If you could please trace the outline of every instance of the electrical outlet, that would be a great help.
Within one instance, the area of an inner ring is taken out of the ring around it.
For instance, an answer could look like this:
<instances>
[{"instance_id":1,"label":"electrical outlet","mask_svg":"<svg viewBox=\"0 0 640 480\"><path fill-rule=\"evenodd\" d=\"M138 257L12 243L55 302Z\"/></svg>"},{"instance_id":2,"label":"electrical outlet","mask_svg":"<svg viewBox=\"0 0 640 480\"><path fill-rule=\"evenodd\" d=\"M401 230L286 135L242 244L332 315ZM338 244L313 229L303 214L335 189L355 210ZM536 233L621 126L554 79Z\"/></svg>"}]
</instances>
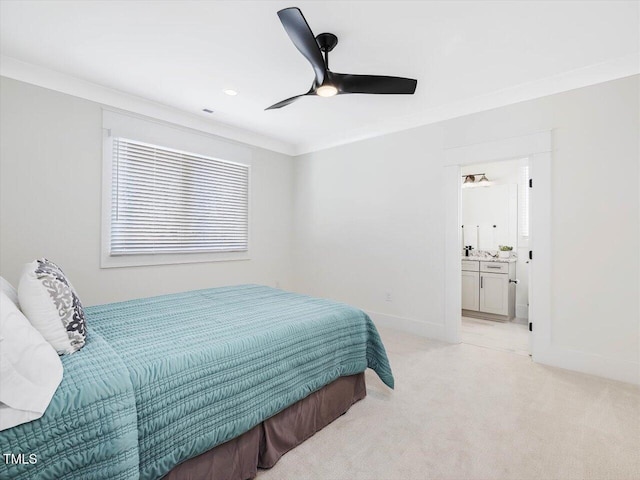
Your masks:
<instances>
[{"instance_id":1,"label":"electrical outlet","mask_svg":"<svg viewBox=\"0 0 640 480\"><path fill-rule=\"evenodd\" d=\"M388 302L392 302L392 296L391 292L386 292L385 297L385 301Z\"/></svg>"}]
</instances>

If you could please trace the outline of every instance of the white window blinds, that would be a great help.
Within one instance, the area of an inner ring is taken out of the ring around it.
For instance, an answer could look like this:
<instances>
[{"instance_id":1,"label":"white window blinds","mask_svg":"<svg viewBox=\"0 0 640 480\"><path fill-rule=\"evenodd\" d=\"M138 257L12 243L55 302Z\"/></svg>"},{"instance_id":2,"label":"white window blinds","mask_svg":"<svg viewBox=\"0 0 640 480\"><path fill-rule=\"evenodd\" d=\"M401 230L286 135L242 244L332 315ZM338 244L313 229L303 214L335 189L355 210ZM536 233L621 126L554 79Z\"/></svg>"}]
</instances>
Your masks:
<instances>
[{"instance_id":1,"label":"white window blinds","mask_svg":"<svg viewBox=\"0 0 640 480\"><path fill-rule=\"evenodd\" d=\"M200 252L235 252L248 250L248 210L249 166L225 161L122 138L113 138L110 255L156 254Z\"/></svg>"}]
</instances>

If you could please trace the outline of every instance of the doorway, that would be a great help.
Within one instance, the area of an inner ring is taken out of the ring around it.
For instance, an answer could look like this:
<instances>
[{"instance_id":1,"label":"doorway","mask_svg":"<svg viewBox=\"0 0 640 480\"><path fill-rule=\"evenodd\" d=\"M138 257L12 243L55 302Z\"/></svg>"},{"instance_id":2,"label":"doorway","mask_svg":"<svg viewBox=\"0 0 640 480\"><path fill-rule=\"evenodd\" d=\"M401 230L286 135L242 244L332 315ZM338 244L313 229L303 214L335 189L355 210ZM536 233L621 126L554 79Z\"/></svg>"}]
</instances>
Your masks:
<instances>
[{"instance_id":1,"label":"doorway","mask_svg":"<svg viewBox=\"0 0 640 480\"><path fill-rule=\"evenodd\" d=\"M528 356L530 352L528 323L529 249L530 226L529 221L529 158L523 158L461 167L461 247L461 300L462 304L460 338L462 343Z\"/></svg>"},{"instance_id":2,"label":"doorway","mask_svg":"<svg viewBox=\"0 0 640 480\"><path fill-rule=\"evenodd\" d=\"M508 160L528 158L529 174L532 180L532 187L529 192L530 206L529 222L530 226L529 247L531 258L529 265L528 320L531 331L529 351L534 361L545 363L552 362L551 337L551 293L550 289L551 255L551 235L550 228L551 206L551 132L547 131L495 141L445 149L444 185L445 201L445 339L452 343L460 343L462 326L462 285L461 252L463 241L461 230L462 188L462 168Z\"/></svg>"}]
</instances>

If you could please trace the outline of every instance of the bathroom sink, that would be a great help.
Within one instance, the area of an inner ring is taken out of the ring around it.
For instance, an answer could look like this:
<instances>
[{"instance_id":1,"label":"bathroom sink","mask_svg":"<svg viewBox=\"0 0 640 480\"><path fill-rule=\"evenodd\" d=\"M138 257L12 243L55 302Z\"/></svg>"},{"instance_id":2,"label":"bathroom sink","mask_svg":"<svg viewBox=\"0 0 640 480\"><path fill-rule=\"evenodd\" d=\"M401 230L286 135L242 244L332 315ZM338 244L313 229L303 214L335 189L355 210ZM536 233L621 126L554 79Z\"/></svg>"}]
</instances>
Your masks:
<instances>
[{"instance_id":1,"label":"bathroom sink","mask_svg":"<svg viewBox=\"0 0 640 480\"><path fill-rule=\"evenodd\" d=\"M504 258L494 257L488 255L484 256L473 255L467 256L469 257L463 255L461 258L462 260L471 261L495 262L504 263L513 263L517 261L517 258L512 257L508 258Z\"/></svg>"}]
</instances>

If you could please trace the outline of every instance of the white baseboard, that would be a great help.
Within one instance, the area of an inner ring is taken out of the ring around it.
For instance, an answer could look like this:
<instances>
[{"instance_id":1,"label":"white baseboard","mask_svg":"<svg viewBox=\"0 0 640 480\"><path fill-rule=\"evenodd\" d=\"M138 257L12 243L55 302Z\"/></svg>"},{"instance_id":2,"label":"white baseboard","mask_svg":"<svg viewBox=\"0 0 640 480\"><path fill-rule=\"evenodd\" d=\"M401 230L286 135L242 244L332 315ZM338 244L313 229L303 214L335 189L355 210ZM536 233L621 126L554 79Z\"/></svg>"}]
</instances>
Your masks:
<instances>
[{"instance_id":1,"label":"white baseboard","mask_svg":"<svg viewBox=\"0 0 640 480\"><path fill-rule=\"evenodd\" d=\"M533 359L537 363L579 372L633 384L640 384L640 363L620 360L595 354L559 348L554 346L541 352L535 352ZM377 312L366 311L376 326L394 329L422 337L447 342L445 326L441 324L396 316Z\"/></svg>"},{"instance_id":2,"label":"white baseboard","mask_svg":"<svg viewBox=\"0 0 640 480\"><path fill-rule=\"evenodd\" d=\"M640 363L630 361L626 361L589 353L574 350L564 349L554 346L542 352L534 354L533 359L535 362L547 365L566 369L624 382L635 384L640 384Z\"/></svg>"},{"instance_id":3,"label":"white baseboard","mask_svg":"<svg viewBox=\"0 0 640 480\"><path fill-rule=\"evenodd\" d=\"M519 318L528 319L528 316L529 308L528 304L517 304L516 307L516 317Z\"/></svg>"},{"instance_id":4,"label":"white baseboard","mask_svg":"<svg viewBox=\"0 0 640 480\"><path fill-rule=\"evenodd\" d=\"M445 328L444 324L438 324L431 322L401 317L370 311L366 311L376 326L391 328L419 336L441 341L447 341L445 337Z\"/></svg>"}]
</instances>

